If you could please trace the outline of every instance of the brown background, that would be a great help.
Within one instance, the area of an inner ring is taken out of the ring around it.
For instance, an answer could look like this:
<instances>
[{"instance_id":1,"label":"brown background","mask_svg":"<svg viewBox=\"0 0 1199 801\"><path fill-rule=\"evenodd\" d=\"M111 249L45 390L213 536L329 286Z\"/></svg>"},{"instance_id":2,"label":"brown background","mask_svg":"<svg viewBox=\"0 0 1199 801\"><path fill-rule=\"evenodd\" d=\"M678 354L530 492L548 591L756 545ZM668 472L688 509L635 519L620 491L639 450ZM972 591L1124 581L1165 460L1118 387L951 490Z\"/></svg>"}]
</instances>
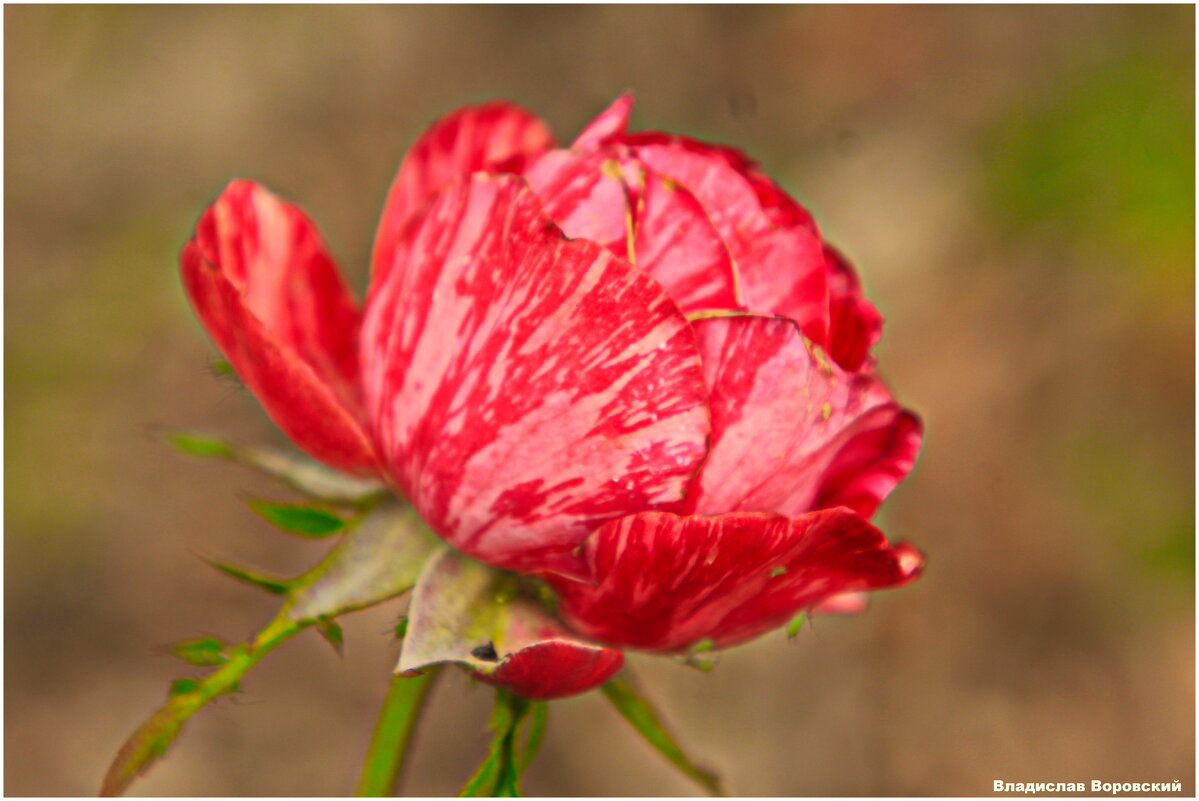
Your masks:
<instances>
[{"instance_id":1,"label":"brown background","mask_svg":"<svg viewBox=\"0 0 1199 801\"><path fill-rule=\"evenodd\" d=\"M187 669L152 648L203 632L243 638L270 615L273 601L215 575L194 553L217 553L280 572L303 568L320 550L271 532L241 501L275 489L241 469L180 459L153 441L153 426L200 427L252 443L280 440L249 395L209 372L212 349L181 295L174 259L200 209L231 176L256 177L310 210L359 289L380 202L402 151L429 120L460 103L505 95L539 110L565 140L622 88L638 92L637 124L739 143L812 208L829 237L854 257L888 322L880 362L902 401L924 414L929 432L919 467L884 510L884 529L928 552L928 574L913 587L880 596L862 618L821 620L793 643L776 634L728 654L710 675L646 657L632 660L693 752L723 771L739 794L990 794L992 781L1178 781L1194 793L1194 181L1194 10L1189 7L519 7L5 8L6 793L89 795L121 740ZM308 633L264 661L240 694L208 708L135 792L151 794L347 794L397 649L386 635L397 606L348 617L345 661ZM554 705L547 745L525 783L529 794L686 794L692 791L593 694ZM408 774L408 793L454 794L483 751L490 692L457 676L439 688Z\"/></svg>"}]
</instances>

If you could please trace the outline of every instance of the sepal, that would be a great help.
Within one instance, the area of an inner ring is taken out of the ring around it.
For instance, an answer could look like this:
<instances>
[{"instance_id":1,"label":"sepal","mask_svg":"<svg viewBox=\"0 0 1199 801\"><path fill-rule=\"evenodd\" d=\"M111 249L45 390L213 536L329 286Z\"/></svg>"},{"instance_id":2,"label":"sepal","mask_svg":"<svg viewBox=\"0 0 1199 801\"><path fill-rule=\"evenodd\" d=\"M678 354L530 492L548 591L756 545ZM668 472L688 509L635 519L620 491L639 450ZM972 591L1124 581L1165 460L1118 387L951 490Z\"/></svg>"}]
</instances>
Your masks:
<instances>
[{"instance_id":1,"label":"sepal","mask_svg":"<svg viewBox=\"0 0 1199 801\"><path fill-rule=\"evenodd\" d=\"M419 671L437 663L452 662L462 665L484 681L508 688L520 695L535 699L564 697L589 690L611 677L623 663L623 653L578 639L533 599L512 590L516 576L493 569L447 548L430 559L415 588L397 673Z\"/></svg>"},{"instance_id":2,"label":"sepal","mask_svg":"<svg viewBox=\"0 0 1199 801\"><path fill-rule=\"evenodd\" d=\"M385 486L378 481L352 476L301 456L273 449L238 446L222 438L196 432L173 431L162 434L162 439L180 454L201 458L222 458L253 468L310 497L333 503L344 503L358 505L372 503L389 494Z\"/></svg>"}]
</instances>

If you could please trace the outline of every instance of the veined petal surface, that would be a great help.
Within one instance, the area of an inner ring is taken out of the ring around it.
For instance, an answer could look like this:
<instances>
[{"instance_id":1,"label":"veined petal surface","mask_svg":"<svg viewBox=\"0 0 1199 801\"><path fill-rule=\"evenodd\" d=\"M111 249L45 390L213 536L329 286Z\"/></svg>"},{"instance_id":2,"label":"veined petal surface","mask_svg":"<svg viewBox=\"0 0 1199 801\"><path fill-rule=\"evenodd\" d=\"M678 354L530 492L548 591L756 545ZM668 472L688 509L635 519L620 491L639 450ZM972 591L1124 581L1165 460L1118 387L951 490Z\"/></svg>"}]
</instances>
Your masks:
<instances>
[{"instance_id":1,"label":"veined petal surface","mask_svg":"<svg viewBox=\"0 0 1199 801\"><path fill-rule=\"evenodd\" d=\"M304 213L251 181L233 181L203 215L180 257L185 289L198 316L241 379L256 394L273 420L303 449L328 464L355 473L373 473L378 467L361 420L361 393L358 354L360 313L315 227Z\"/></svg>"},{"instance_id":2,"label":"veined petal surface","mask_svg":"<svg viewBox=\"0 0 1199 801\"><path fill-rule=\"evenodd\" d=\"M373 281L380 282L394 261L396 244L405 226L429 198L451 181L475 171L521 172L529 160L553 146L553 137L544 122L532 112L507 101L493 101L487 103L463 107L439 119L417 139L406 155L390 188L376 237L372 262Z\"/></svg>"},{"instance_id":3,"label":"veined petal surface","mask_svg":"<svg viewBox=\"0 0 1199 801\"><path fill-rule=\"evenodd\" d=\"M543 204L545 212L571 237L590 239L629 261L662 284L683 311L739 308L736 276L731 255L697 199L687 189L628 155L625 149L615 148L583 151L550 150L531 165L524 176Z\"/></svg>"},{"instance_id":4,"label":"veined petal surface","mask_svg":"<svg viewBox=\"0 0 1199 801\"><path fill-rule=\"evenodd\" d=\"M585 553L598 584L553 579L561 600L559 613L572 628L601 642L656 651L680 651L708 639L718 648L736 644L779 626L799 612L838 594L899 586L917 577L924 558L908 545L890 545L882 533L849 510L840 507L795 517L755 513L687 517L666 513L642 513L605 524L585 543Z\"/></svg>"},{"instance_id":5,"label":"veined petal surface","mask_svg":"<svg viewBox=\"0 0 1199 801\"><path fill-rule=\"evenodd\" d=\"M747 308L757 312L787 316L798 322L806 335L817 343L827 342L829 322L827 281L822 242L810 218L803 209L763 175L747 157L732 148L711 145L680 136L651 131L631 133L620 140L641 161L692 192L728 248L737 269L740 297Z\"/></svg>"},{"instance_id":6,"label":"veined petal surface","mask_svg":"<svg viewBox=\"0 0 1199 801\"><path fill-rule=\"evenodd\" d=\"M368 308L363 339L368 414L390 473L435 531L463 551L491 564L524 572L558 571L585 574L575 546L601 522L635 511L672 507L682 499L705 452L709 428L706 389L693 329L658 283L593 243L565 239L520 178L475 174L447 188L408 232L396 268Z\"/></svg>"},{"instance_id":7,"label":"veined petal surface","mask_svg":"<svg viewBox=\"0 0 1199 801\"><path fill-rule=\"evenodd\" d=\"M917 418L901 409L873 375L842 371L801 335L793 321L777 317L738 315L694 320L711 396L712 436L709 455L686 507L702 515L739 511L773 512L795 515L819 508L847 506L868 517L881 501L912 468L921 438Z\"/></svg>"}]
</instances>

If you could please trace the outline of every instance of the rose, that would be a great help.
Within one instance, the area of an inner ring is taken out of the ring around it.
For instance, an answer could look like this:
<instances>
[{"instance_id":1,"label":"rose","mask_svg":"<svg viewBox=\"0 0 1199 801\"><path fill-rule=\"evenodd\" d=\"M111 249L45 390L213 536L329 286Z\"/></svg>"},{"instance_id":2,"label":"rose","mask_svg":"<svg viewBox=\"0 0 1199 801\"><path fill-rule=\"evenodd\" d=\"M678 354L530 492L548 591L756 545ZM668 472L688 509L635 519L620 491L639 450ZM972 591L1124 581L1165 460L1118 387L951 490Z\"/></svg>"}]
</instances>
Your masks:
<instances>
[{"instance_id":1,"label":"rose","mask_svg":"<svg viewBox=\"0 0 1199 801\"><path fill-rule=\"evenodd\" d=\"M621 665L620 652L578 640L664 652L734 645L780 625L802 610L855 608L864 591L902 585L919 574L923 557L907 545L893 545L866 520L912 466L922 436L918 419L898 406L876 374L870 348L879 338L882 317L863 296L851 265L823 241L810 215L738 151L660 132L627 132L632 99L620 96L567 148L556 149L542 121L503 101L464 108L436 122L410 149L391 188L376 238L366 310L361 314L313 225L303 213L252 182L234 181L204 214L180 258L188 296L222 352L278 425L309 454L347 472L379 475L410 500L431 528L457 549L496 567L545 578L557 593L558 620L534 610L502 657L481 646L486 661L501 662L487 677L536 698L572 694L606 680ZM455 587L431 577L416 593L428 615Z\"/></svg>"}]
</instances>

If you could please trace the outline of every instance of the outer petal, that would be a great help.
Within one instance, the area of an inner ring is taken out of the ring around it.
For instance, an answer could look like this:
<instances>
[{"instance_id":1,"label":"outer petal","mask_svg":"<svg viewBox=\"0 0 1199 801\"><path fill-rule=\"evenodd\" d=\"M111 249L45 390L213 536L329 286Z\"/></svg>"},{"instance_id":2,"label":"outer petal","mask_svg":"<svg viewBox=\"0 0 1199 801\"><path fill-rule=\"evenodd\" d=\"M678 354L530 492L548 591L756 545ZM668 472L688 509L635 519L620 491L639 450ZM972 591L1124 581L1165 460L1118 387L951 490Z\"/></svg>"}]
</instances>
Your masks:
<instances>
[{"instance_id":1,"label":"outer petal","mask_svg":"<svg viewBox=\"0 0 1199 801\"><path fill-rule=\"evenodd\" d=\"M797 321L807 336L820 344L827 341L829 323L827 278L822 243L809 214L757 170L753 162L732 148L706 144L684 137L650 131L633 133L621 139L638 159L684 186L698 199L731 253L738 272L741 297L747 307L755 311L786 316Z\"/></svg>"},{"instance_id":2,"label":"outer petal","mask_svg":"<svg viewBox=\"0 0 1199 801\"><path fill-rule=\"evenodd\" d=\"M634 98L631 92L625 92L619 96L592 121L586 126L571 145L573 149L581 150L598 148L618 138L626 133L634 104Z\"/></svg>"},{"instance_id":3,"label":"outer petal","mask_svg":"<svg viewBox=\"0 0 1199 801\"><path fill-rule=\"evenodd\" d=\"M181 257L183 280L192 305L217 344L247 386L259 397L272 419L303 449L334 467L366 474L378 468L360 418L361 398L358 361L359 312L311 221L296 207L286 203L251 181L234 181L202 216Z\"/></svg>"},{"instance_id":4,"label":"outer petal","mask_svg":"<svg viewBox=\"0 0 1199 801\"><path fill-rule=\"evenodd\" d=\"M483 104L463 107L437 120L413 145L405 157L389 192L376 237L372 262L374 280L378 283L392 266L396 244L406 224L430 197L453 180L474 171L521 172L528 161L553 146L553 138L545 124L528 110L506 101L494 101Z\"/></svg>"},{"instance_id":5,"label":"outer petal","mask_svg":"<svg viewBox=\"0 0 1199 801\"><path fill-rule=\"evenodd\" d=\"M603 683L618 671L625 661L622 652L582 641L534 602L514 595L506 585L512 578L450 550L446 549L427 564L415 588L398 672L415 670L444 661L458 662L489 683L501 685L527 697L537 699L558 698L583 692Z\"/></svg>"},{"instance_id":6,"label":"outer petal","mask_svg":"<svg viewBox=\"0 0 1199 801\"><path fill-rule=\"evenodd\" d=\"M838 508L791 518L777 515L738 513L709 517L682 517L666 513L642 513L603 525L586 543L585 552L599 583L595 585L555 578L554 583L561 597L560 614L574 629L603 642L657 651L679 651L708 638L719 648L741 642L783 624L798 612L840 593L897 587L917 577L924 559L908 545L890 545L883 534L847 509Z\"/></svg>"},{"instance_id":7,"label":"outer petal","mask_svg":"<svg viewBox=\"0 0 1199 801\"><path fill-rule=\"evenodd\" d=\"M542 215L539 203L518 178L476 174L444 191L421 221L409 229L399 265L368 310L363 343L369 368L365 383L375 433L391 473L435 531L462 550L497 566L524 571L558 570L582 574L584 564L572 550L600 522L632 512L679 503L705 453L708 429L707 394L692 328L656 282L588 241L569 241Z\"/></svg>"},{"instance_id":8,"label":"outer petal","mask_svg":"<svg viewBox=\"0 0 1199 801\"><path fill-rule=\"evenodd\" d=\"M735 270L728 250L697 199L687 190L619 149L603 149L586 151L554 150L546 153L530 166L524 177L544 204L544 210L569 236L589 239L605 246L616 255L627 258L661 283L682 310L740 308Z\"/></svg>"},{"instance_id":9,"label":"outer petal","mask_svg":"<svg viewBox=\"0 0 1199 801\"><path fill-rule=\"evenodd\" d=\"M694 322L711 394L712 438L710 453L686 507L703 514L737 511L777 512L794 515L814 509L845 505L867 517L912 467L920 441L920 426L915 417L899 408L879 380L868 374L848 373L829 363L817 348L805 340L792 321L782 318L743 315L699 319Z\"/></svg>"},{"instance_id":10,"label":"outer petal","mask_svg":"<svg viewBox=\"0 0 1199 801\"><path fill-rule=\"evenodd\" d=\"M833 247L825 245L825 254L828 267L830 302L830 321L829 354L839 365L847 370L858 370L867 362L870 350L881 338L883 319L876 307L863 296L858 278L848 260Z\"/></svg>"}]
</instances>

